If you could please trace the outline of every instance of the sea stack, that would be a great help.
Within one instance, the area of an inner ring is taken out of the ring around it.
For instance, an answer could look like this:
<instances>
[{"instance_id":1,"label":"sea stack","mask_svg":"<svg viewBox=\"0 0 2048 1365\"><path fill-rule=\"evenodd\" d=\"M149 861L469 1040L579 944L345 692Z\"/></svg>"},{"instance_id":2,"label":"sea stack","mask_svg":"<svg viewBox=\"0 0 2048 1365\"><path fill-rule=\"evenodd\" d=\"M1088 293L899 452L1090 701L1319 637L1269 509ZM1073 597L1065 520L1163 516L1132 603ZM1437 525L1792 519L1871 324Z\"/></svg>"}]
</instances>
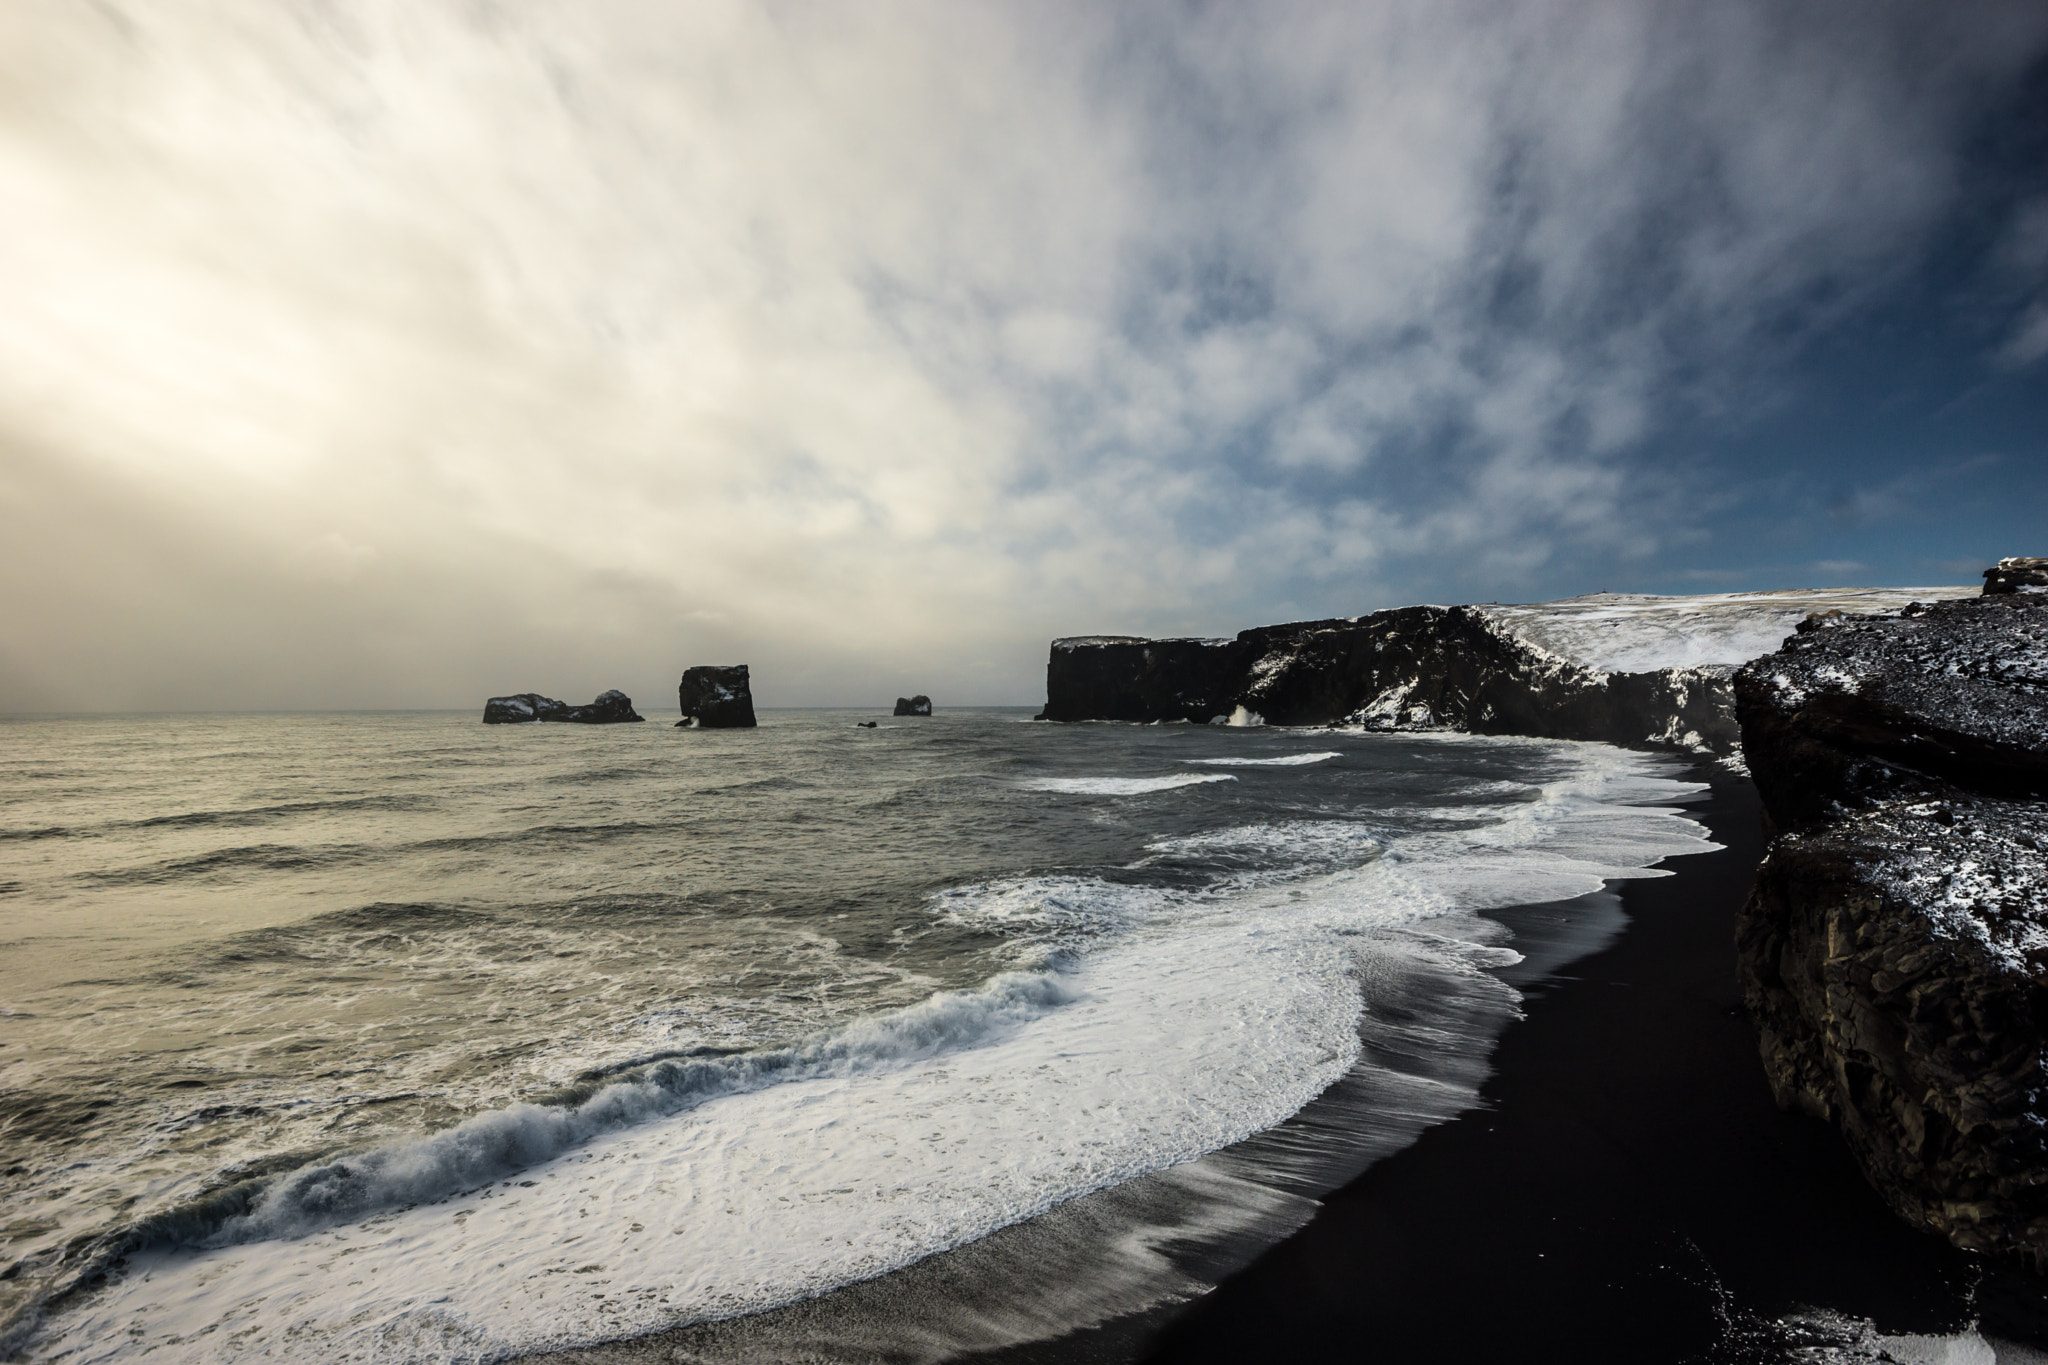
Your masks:
<instances>
[{"instance_id":1,"label":"sea stack","mask_svg":"<svg viewBox=\"0 0 2048 1365\"><path fill-rule=\"evenodd\" d=\"M2004 560L1983 596L1909 607L1896 615L1810 619L1780 649L1741 668L1734 684L1743 745L1774 837L1737 925L1738 972L1778 1103L1835 1123L1869 1181L1900 1216L1967 1249L2015 1258L2048 1273L2048 1093L2042 1084L2048 984L2048 595L2024 582L2039 560Z\"/></svg>"},{"instance_id":2,"label":"sea stack","mask_svg":"<svg viewBox=\"0 0 2048 1365\"><path fill-rule=\"evenodd\" d=\"M911 716L930 716L932 712L932 703L930 698L922 693L908 698L900 697L896 700L893 714L898 717Z\"/></svg>"},{"instance_id":3,"label":"sea stack","mask_svg":"<svg viewBox=\"0 0 2048 1365\"><path fill-rule=\"evenodd\" d=\"M694 666L685 670L679 684L679 709L683 715L677 727L723 728L754 728L756 723L751 697L748 665Z\"/></svg>"},{"instance_id":4,"label":"sea stack","mask_svg":"<svg viewBox=\"0 0 2048 1365\"><path fill-rule=\"evenodd\" d=\"M589 704L573 706L537 693L513 694L488 699L483 718L485 724L552 722L603 724L644 721L635 711L630 697L615 688L602 693Z\"/></svg>"}]
</instances>

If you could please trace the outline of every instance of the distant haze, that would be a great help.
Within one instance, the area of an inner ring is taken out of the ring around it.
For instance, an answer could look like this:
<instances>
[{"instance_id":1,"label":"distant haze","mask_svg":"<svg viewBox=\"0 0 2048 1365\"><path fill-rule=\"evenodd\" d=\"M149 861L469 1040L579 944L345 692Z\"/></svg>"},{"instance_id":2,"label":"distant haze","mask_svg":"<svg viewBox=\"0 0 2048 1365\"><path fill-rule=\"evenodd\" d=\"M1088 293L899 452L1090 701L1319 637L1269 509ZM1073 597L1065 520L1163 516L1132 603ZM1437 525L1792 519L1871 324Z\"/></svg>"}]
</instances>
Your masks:
<instances>
[{"instance_id":1,"label":"distant haze","mask_svg":"<svg viewBox=\"0 0 2048 1365\"><path fill-rule=\"evenodd\" d=\"M2048 5L1895 3L847 4L33 0L0 15L0 710L468 706L519 689L584 701L608 686L660 707L686 664L750 662L761 705L872 703L925 691L939 704L1040 701L1047 639L1082 632L1202 633L1419 601L1969 580L1994 556L2048 551Z\"/></svg>"}]
</instances>

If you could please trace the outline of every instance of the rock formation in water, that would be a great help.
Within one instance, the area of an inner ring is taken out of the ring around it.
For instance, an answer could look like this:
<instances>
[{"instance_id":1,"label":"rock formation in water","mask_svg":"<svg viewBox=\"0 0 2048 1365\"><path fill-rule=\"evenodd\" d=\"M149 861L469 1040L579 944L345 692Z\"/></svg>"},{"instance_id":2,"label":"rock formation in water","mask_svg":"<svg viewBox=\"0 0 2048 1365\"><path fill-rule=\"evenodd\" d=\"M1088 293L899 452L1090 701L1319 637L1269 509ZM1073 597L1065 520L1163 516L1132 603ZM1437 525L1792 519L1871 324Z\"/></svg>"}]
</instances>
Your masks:
<instances>
[{"instance_id":1,"label":"rock formation in water","mask_svg":"<svg viewBox=\"0 0 2048 1365\"><path fill-rule=\"evenodd\" d=\"M1052 643L1044 720L1190 721L1195 723L1358 724L1371 729L1457 729L1486 734L1515 734L1730 753L1738 741L1726 666L1598 673L1533 645L1479 607L1416 606L1345 618L1254 628L1229 639L1070 638Z\"/></svg>"},{"instance_id":2,"label":"rock formation in water","mask_svg":"<svg viewBox=\"0 0 2048 1365\"><path fill-rule=\"evenodd\" d=\"M1778 1102L1836 1123L1869 1181L1901 1216L1966 1248L2016 1257L2048 1272L2048 851L2048 595L1986 585L1986 595L1877 617L1813 618L1777 652L1744 666L1734 683L1743 745L1775 837L1737 926L1738 971ZM1994 574L2025 574L2036 561L2005 561Z\"/></svg>"},{"instance_id":3,"label":"rock formation in water","mask_svg":"<svg viewBox=\"0 0 2048 1365\"><path fill-rule=\"evenodd\" d=\"M612 689L602 693L589 704L574 706L534 693L517 694L490 698L487 702L483 719L484 724L555 722L598 724L644 721L643 717L635 712L630 698L620 690Z\"/></svg>"},{"instance_id":4,"label":"rock formation in water","mask_svg":"<svg viewBox=\"0 0 2048 1365\"><path fill-rule=\"evenodd\" d=\"M907 698L899 697L896 701L893 714L898 717L907 716L930 716L932 712L932 703L930 697L921 694Z\"/></svg>"},{"instance_id":5,"label":"rock formation in water","mask_svg":"<svg viewBox=\"0 0 2048 1365\"><path fill-rule=\"evenodd\" d=\"M748 665L729 666L694 666L686 669L679 683L679 709L683 715L677 727L725 728L749 728L757 726L751 698Z\"/></svg>"},{"instance_id":6,"label":"rock formation in water","mask_svg":"<svg viewBox=\"0 0 2048 1365\"><path fill-rule=\"evenodd\" d=\"M1984 595L2031 594L2048 594L2048 557L2016 557L2003 559L1994 567L1985 571Z\"/></svg>"}]
</instances>

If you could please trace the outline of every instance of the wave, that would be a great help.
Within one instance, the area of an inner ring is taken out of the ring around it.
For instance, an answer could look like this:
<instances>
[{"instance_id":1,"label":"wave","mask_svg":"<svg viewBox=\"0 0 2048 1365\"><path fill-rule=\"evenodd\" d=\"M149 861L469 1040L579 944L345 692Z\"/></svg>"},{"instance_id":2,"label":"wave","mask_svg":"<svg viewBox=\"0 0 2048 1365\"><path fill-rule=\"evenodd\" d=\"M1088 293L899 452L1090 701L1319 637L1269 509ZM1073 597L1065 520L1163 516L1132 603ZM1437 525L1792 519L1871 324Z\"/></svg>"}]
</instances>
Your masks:
<instances>
[{"instance_id":1,"label":"wave","mask_svg":"<svg viewBox=\"0 0 2048 1365\"><path fill-rule=\"evenodd\" d=\"M90 836L91 832L63 826L38 826L0 829L0 842L33 841L45 839Z\"/></svg>"},{"instance_id":2,"label":"wave","mask_svg":"<svg viewBox=\"0 0 2048 1365\"><path fill-rule=\"evenodd\" d=\"M1390 835L1385 831L1359 821L1326 819L1291 821L1232 827L1154 841L1146 846L1150 853L1171 856L1231 854L1276 857L1310 866L1353 861L1382 852Z\"/></svg>"},{"instance_id":3,"label":"wave","mask_svg":"<svg viewBox=\"0 0 2048 1365\"><path fill-rule=\"evenodd\" d=\"M652 821L618 820L595 824L544 824L483 834L438 837L396 847L396 851L464 852L490 850L509 845L529 844L542 846L602 843L649 834L673 834L676 826Z\"/></svg>"},{"instance_id":4,"label":"wave","mask_svg":"<svg viewBox=\"0 0 2048 1365\"><path fill-rule=\"evenodd\" d=\"M379 851L372 846L356 844L317 846L267 844L220 849L200 855L125 868L89 871L73 874L76 880L98 885L148 885L190 878L204 878L248 870L311 870L354 863L377 856Z\"/></svg>"},{"instance_id":5,"label":"wave","mask_svg":"<svg viewBox=\"0 0 2048 1365\"><path fill-rule=\"evenodd\" d=\"M370 811L412 811L433 804L429 797L412 795L380 795L361 797L281 803L267 806L218 811L197 811L158 816L127 822L126 828L240 827L262 824L309 814Z\"/></svg>"},{"instance_id":6,"label":"wave","mask_svg":"<svg viewBox=\"0 0 2048 1365\"><path fill-rule=\"evenodd\" d=\"M1210 783L1237 780L1230 775L1177 774L1169 776L1150 778L1044 778L1031 780L1021 784L1025 790L1087 795L1136 795Z\"/></svg>"},{"instance_id":7,"label":"wave","mask_svg":"<svg viewBox=\"0 0 2048 1365\"><path fill-rule=\"evenodd\" d=\"M1333 751L1323 751L1263 758L1237 757L1198 758L1182 760L1187 763L1220 766L1300 766L1318 763L1341 757L1340 753Z\"/></svg>"},{"instance_id":8,"label":"wave","mask_svg":"<svg viewBox=\"0 0 2048 1365\"><path fill-rule=\"evenodd\" d=\"M974 1048L1070 1001L1073 992L1056 969L1001 973L975 990L942 992L902 1009L854 1021L842 1029L790 1047L735 1054L671 1058L587 1091L571 1092L571 1104L520 1103L486 1112L435 1133L307 1165L269 1180L245 1182L156 1215L120 1238L123 1253L161 1245L219 1246L261 1240L290 1239L400 1206L428 1203L474 1189L555 1159L605 1133L682 1112L710 1100L796 1080L857 1076Z\"/></svg>"}]
</instances>

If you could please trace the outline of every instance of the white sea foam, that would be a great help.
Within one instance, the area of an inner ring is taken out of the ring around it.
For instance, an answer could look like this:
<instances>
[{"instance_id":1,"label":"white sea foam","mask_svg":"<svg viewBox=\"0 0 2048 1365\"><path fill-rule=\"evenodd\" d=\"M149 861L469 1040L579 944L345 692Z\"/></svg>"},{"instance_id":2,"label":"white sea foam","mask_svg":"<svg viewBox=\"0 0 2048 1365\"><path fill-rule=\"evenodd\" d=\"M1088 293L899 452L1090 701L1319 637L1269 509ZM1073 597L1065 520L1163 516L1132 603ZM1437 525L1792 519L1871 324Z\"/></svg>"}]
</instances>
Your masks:
<instances>
[{"instance_id":1,"label":"white sea foam","mask_svg":"<svg viewBox=\"0 0 2048 1365\"><path fill-rule=\"evenodd\" d=\"M1021 784L1027 790L1072 794L1121 796L1142 794L1210 783L1237 780L1229 775L1195 774L1176 774L1150 778L1048 778L1034 779Z\"/></svg>"},{"instance_id":2,"label":"white sea foam","mask_svg":"<svg viewBox=\"0 0 2048 1365\"><path fill-rule=\"evenodd\" d=\"M1797 1358L1821 1365L2007 1365L2048 1365L2048 1354L2027 1346L1984 1336L1974 1325L1954 1334L1885 1334L1873 1322L1815 1309L1779 1320L1805 1342Z\"/></svg>"},{"instance_id":3,"label":"white sea foam","mask_svg":"<svg viewBox=\"0 0 2048 1365\"><path fill-rule=\"evenodd\" d=\"M1512 957L1459 911L1581 894L1667 855L1709 848L1700 826L1659 805L1691 791L1644 754L1531 742L1544 756L1568 756L1575 771L1530 800L1470 808L1476 826L1399 836L1366 865L1229 894L1176 895L1081 877L994 882L935 900L935 914L1045 917L1048 928L1114 927L1047 965L871 1018L802 1046L703 1071L693 1087L650 1077L617 1084L574 1111L508 1110L352 1161L365 1174L347 1200L323 1205L319 1178L285 1183L228 1236L274 1238L139 1253L106 1287L61 1313L31 1351L44 1360L478 1360L623 1336L771 1307L890 1270L1103 1187L1195 1158L1278 1124L1348 1071L1357 1052L1361 986L1352 951L1378 934L1431 932L1476 969ZM508 1163L540 1160L514 1177Z\"/></svg>"},{"instance_id":4,"label":"white sea foam","mask_svg":"<svg viewBox=\"0 0 2048 1365\"><path fill-rule=\"evenodd\" d=\"M1152 853L1170 855L1199 855L1222 853L1254 853L1297 860L1312 866L1334 860L1352 860L1383 848L1385 832L1358 821L1326 820L1301 820L1232 827L1155 841L1146 847Z\"/></svg>"},{"instance_id":5,"label":"white sea foam","mask_svg":"<svg viewBox=\"0 0 2048 1365\"><path fill-rule=\"evenodd\" d=\"M850 1078L978 1046L1070 1000L1070 987L1052 971L1003 973L976 990L940 992L910 1007L863 1019L799 1046L724 1057L663 1061L642 1076L609 1084L574 1108L519 1104L484 1113L431 1135L300 1169L271 1187L249 1213L229 1220L210 1241L220 1244L302 1235L344 1219L358 1219L398 1205L433 1201L549 1161L610 1131L681 1112L722 1096L821 1077Z\"/></svg>"},{"instance_id":6,"label":"white sea foam","mask_svg":"<svg viewBox=\"0 0 2048 1365\"><path fill-rule=\"evenodd\" d=\"M1324 751L1263 758L1235 757L1198 758L1182 760L1189 763L1220 766L1303 766L1322 762L1340 757L1337 751Z\"/></svg>"}]
</instances>

